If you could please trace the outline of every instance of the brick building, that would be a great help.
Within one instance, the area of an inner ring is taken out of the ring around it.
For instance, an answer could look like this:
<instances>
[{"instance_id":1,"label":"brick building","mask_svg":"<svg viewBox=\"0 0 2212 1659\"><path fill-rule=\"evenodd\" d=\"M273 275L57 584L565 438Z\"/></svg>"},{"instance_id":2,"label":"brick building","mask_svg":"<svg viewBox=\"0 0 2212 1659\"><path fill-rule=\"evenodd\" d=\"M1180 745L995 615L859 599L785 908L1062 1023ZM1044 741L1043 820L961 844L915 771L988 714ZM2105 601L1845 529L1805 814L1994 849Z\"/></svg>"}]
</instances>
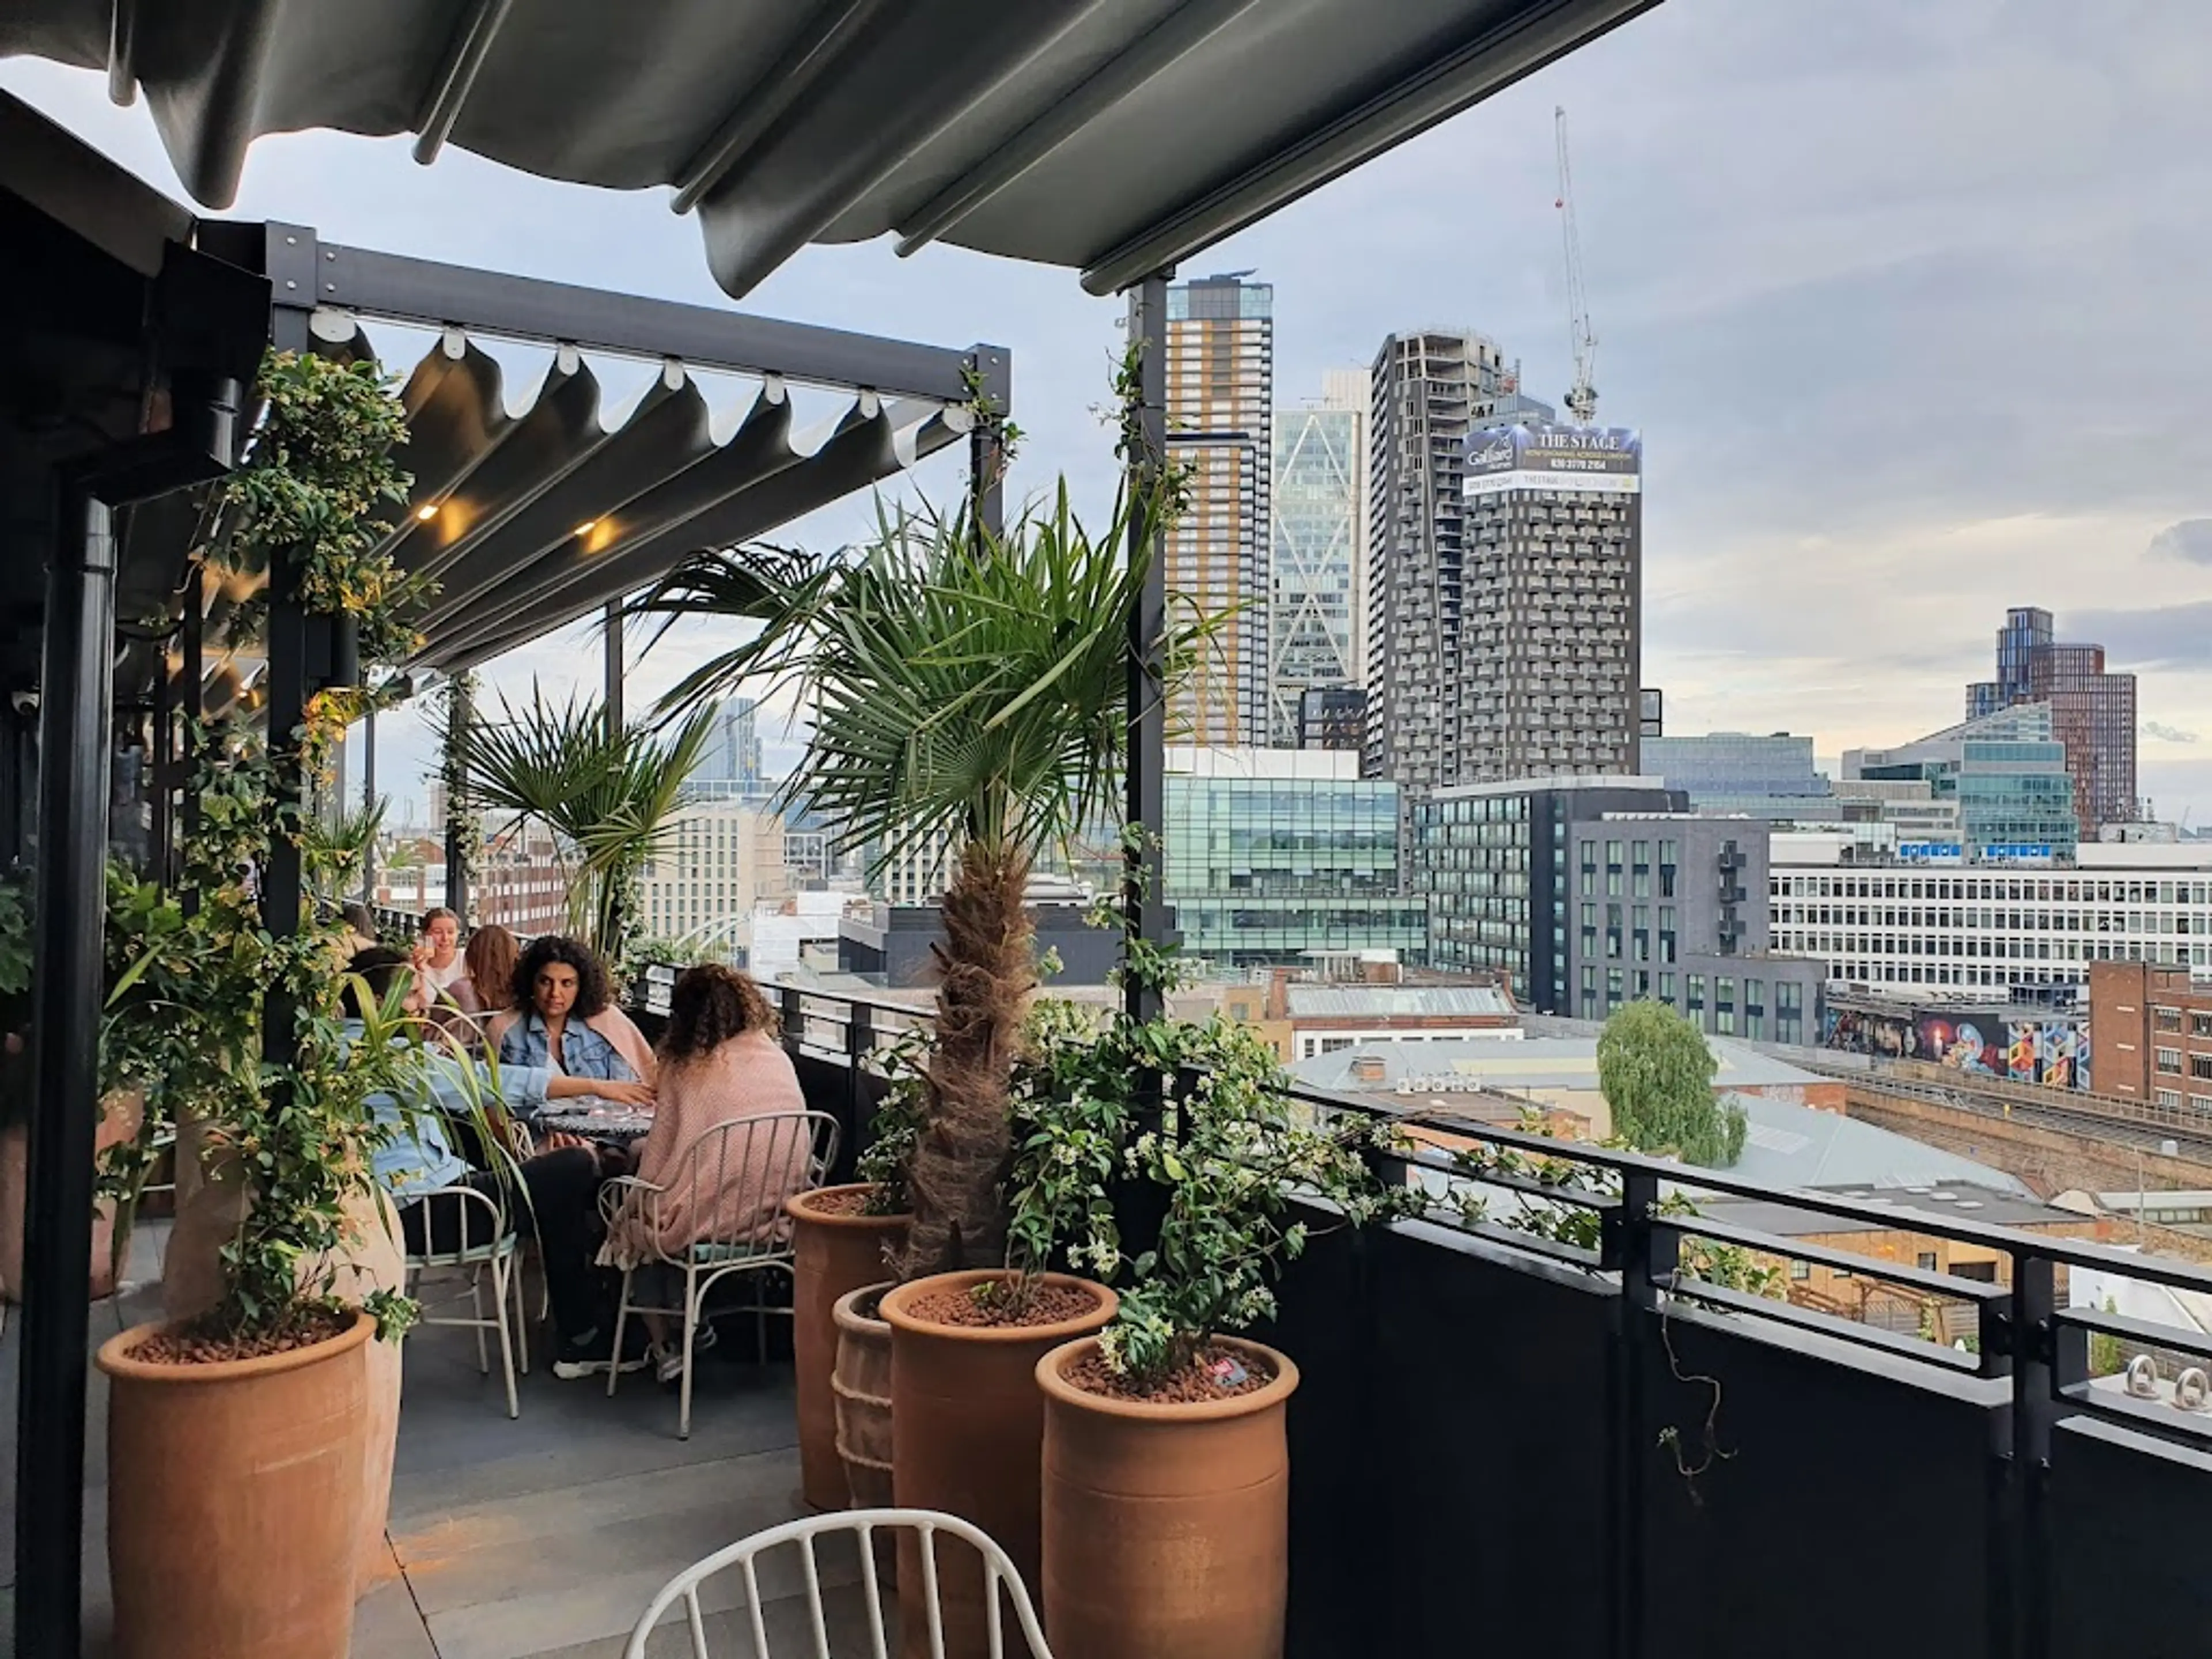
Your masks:
<instances>
[{"instance_id":1,"label":"brick building","mask_svg":"<svg viewBox=\"0 0 2212 1659\"><path fill-rule=\"evenodd\" d=\"M2170 1110L2187 1110L2212 1122L2212 981L2193 979L2189 969L2130 961L2089 963L2091 1043L2098 1092L2143 1101Z\"/></svg>"}]
</instances>

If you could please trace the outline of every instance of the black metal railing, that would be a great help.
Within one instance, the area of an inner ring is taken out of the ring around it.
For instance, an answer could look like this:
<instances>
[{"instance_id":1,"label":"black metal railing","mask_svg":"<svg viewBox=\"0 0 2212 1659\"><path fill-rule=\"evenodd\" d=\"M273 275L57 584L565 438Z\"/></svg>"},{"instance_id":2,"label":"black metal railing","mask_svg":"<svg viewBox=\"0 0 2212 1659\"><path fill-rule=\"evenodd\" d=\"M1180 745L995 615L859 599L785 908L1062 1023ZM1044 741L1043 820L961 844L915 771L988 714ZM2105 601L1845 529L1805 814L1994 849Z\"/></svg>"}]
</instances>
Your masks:
<instances>
[{"instance_id":1,"label":"black metal railing","mask_svg":"<svg viewBox=\"0 0 2212 1659\"><path fill-rule=\"evenodd\" d=\"M1546 1652L1567 1655L1987 1654L2045 1659L2212 1651L2212 1616L2197 1589L2197 1520L2212 1493L2212 1415L2178 1406L2171 1381L2146 1399L2090 1375L2093 1336L2212 1367L2212 1333L2064 1305L2063 1274L2086 1269L2212 1302L2212 1271L2080 1240L1764 1182L1438 1114L1385 1114L1372 1098L1293 1088L1289 1094L1315 1113L1379 1116L1482 1150L1474 1161L1431 1145L1380 1155L1392 1175L1435 1190L1433 1218L1364 1235L1327 1231L1285 1281L1276 1336L1305 1375L1293 1415L1293 1655L1452 1653L1572 1595L1595 1610L1546 1628ZM782 987L785 1036L810 1097L863 1140L878 1090L866 1056L928 1018L912 1001ZM1963 1347L1702 1278L1713 1245L1841 1269L1965 1316ZM1844 1247L1836 1237L1869 1227L1970 1245L2003 1263L1997 1283L1957 1278ZM1681 1193L1765 1201L1834 1222L1825 1238L1780 1234L1666 1203ZM1595 1214L1595 1249L1530 1227L1563 1206ZM1469 1191L1492 1200L1487 1218L1464 1218L1452 1200ZM1498 1168L1505 1153L1543 1163L1543 1176Z\"/></svg>"}]
</instances>

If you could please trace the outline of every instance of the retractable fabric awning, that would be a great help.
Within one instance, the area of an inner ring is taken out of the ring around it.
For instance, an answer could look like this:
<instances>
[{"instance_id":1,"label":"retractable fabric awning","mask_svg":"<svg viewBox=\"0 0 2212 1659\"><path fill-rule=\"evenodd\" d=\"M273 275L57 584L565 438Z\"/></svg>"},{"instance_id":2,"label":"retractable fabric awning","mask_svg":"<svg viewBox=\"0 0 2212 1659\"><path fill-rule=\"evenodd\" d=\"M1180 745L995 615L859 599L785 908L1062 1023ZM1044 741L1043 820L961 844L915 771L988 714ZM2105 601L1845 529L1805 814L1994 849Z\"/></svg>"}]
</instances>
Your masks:
<instances>
[{"instance_id":1,"label":"retractable fabric awning","mask_svg":"<svg viewBox=\"0 0 2212 1659\"><path fill-rule=\"evenodd\" d=\"M410 434L398 461L413 482L386 541L401 568L434 581L413 668L458 673L580 618L653 581L693 552L752 538L890 477L961 441L994 441L976 422L981 404L1004 412L1012 397L1012 354L1001 346L941 347L486 271L325 242L306 225L208 220L191 231L199 249L270 280L272 335L340 359L376 361L399 382ZM134 508L124 535L148 610L169 605L187 553L204 528L198 499L178 494ZM520 408L510 407L509 377L489 344L534 348L544 368ZM617 359L648 368L641 396L611 398L601 374ZM831 393L826 419L794 420L793 387ZM209 594L211 621L242 596L234 580ZM398 325L373 340L365 323Z\"/></svg>"},{"instance_id":2,"label":"retractable fabric awning","mask_svg":"<svg viewBox=\"0 0 2212 1659\"><path fill-rule=\"evenodd\" d=\"M179 173L202 204L229 204L251 141L267 133L323 127L374 136L413 131L425 162L448 143L544 176L625 190L667 188L678 211L699 211L717 281L740 297L810 241L853 241L898 232L902 253L933 240L1078 269L1092 292L1112 292L1195 252L1657 3L1657 0L21 0L0 17L0 53L28 52L105 70L118 99L143 89Z\"/></svg>"},{"instance_id":3,"label":"retractable fabric awning","mask_svg":"<svg viewBox=\"0 0 2212 1659\"><path fill-rule=\"evenodd\" d=\"M458 672L587 615L662 574L693 550L745 540L885 479L967 435L973 418L966 406L888 401L862 389L823 442L810 444L794 432L790 393L779 377L766 377L732 434L718 442L705 390L681 363L665 362L637 404L611 425L603 419L604 388L592 365L574 346L560 345L527 408L509 413L500 363L463 331L447 330L405 375L402 392L411 435L398 461L414 477L407 509L389 538L397 562L439 586L421 625L426 640L417 665ZM322 348L341 355L374 355L351 318L325 313L315 321Z\"/></svg>"}]
</instances>

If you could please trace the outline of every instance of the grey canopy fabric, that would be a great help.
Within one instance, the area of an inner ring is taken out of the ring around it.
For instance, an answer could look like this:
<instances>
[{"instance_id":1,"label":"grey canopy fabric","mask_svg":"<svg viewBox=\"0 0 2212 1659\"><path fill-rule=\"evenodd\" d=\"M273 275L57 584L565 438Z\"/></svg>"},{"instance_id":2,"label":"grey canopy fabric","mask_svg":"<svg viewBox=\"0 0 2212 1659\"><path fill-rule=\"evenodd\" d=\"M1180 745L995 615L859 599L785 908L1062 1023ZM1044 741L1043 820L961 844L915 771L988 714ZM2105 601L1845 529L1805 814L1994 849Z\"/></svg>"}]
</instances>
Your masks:
<instances>
[{"instance_id":1,"label":"grey canopy fabric","mask_svg":"<svg viewBox=\"0 0 2212 1659\"><path fill-rule=\"evenodd\" d=\"M902 234L902 252L931 240L1079 269L1093 292L1110 292L1184 258L1658 3L1655 0L16 0L0 14L0 53L29 52L107 71L116 96L143 88L180 176L204 204L228 205L251 140L264 133L323 127L374 136L414 131L425 161L447 142L537 174L618 189L672 187L678 210L699 210L715 277L740 296L807 243Z\"/></svg>"},{"instance_id":2,"label":"grey canopy fabric","mask_svg":"<svg viewBox=\"0 0 2212 1659\"><path fill-rule=\"evenodd\" d=\"M440 589L424 620L421 665L457 672L578 619L659 576L692 550L750 538L892 475L963 437L973 421L965 406L890 402L861 391L823 443L809 448L793 435L791 399L779 379L767 377L733 434L717 442L703 389L679 364L665 364L628 416L611 427L602 422L603 388L589 362L571 348L560 346L527 409L508 414L500 364L460 330L447 330L413 368L402 388L410 437L398 462L413 476L412 496L389 542L401 568L436 579ZM339 356L371 356L368 342L349 317L325 313L316 320L322 349Z\"/></svg>"}]
</instances>

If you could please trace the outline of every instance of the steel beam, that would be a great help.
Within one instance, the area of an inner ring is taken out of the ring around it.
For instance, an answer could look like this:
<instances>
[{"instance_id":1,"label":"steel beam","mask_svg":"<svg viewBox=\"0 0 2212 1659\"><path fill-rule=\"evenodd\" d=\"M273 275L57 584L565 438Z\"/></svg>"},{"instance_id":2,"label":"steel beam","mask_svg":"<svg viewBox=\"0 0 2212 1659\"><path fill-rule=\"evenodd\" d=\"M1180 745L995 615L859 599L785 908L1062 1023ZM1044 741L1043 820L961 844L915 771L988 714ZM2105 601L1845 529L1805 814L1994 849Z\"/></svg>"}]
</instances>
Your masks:
<instances>
[{"instance_id":1,"label":"steel beam","mask_svg":"<svg viewBox=\"0 0 2212 1659\"><path fill-rule=\"evenodd\" d=\"M950 404L965 402L967 352L465 267L348 246L320 245L313 289L313 301L370 317L535 343L562 342L586 350L658 359L837 388L859 388Z\"/></svg>"}]
</instances>

